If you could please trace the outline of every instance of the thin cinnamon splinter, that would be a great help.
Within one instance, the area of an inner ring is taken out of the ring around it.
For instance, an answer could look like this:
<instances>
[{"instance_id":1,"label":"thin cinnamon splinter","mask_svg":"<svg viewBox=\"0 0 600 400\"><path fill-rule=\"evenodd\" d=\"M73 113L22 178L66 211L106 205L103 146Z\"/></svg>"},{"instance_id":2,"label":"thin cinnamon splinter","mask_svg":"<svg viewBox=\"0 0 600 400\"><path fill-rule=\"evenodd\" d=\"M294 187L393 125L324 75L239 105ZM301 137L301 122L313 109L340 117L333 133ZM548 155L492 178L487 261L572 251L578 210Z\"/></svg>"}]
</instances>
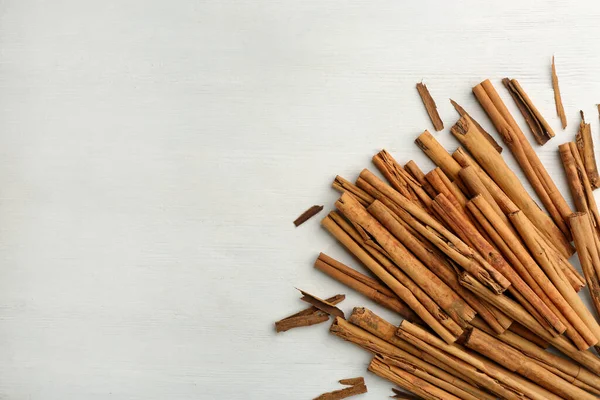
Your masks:
<instances>
[{"instance_id":1,"label":"thin cinnamon splinter","mask_svg":"<svg viewBox=\"0 0 600 400\"><path fill-rule=\"evenodd\" d=\"M310 326L329 320L329 315L326 313L313 306L276 322L275 323L276 332L284 332L291 329L299 327ZM326 299L327 302L334 305L339 303L345 299L345 295L339 294Z\"/></svg>"},{"instance_id":2,"label":"thin cinnamon splinter","mask_svg":"<svg viewBox=\"0 0 600 400\"><path fill-rule=\"evenodd\" d=\"M321 206L317 205L314 205L311 207L303 213L295 220L294 221L294 225L297 227L305 222L320 212L324 208L321 204Z\"/></svg>"},{"instance_id":3,"label":"thin cinnamon splinter","mask_svg":"<svg viewBox=\"0 0 600 400\"><path fill-rule=\"evenodd\" d=\"M444 125L437 110L436 104L429 92L425 84L421 83L417 83L416 87L422 100L424 105L436 131L440 131L444 129Z\"/></svg>"},{"instance_id":4,"label":"thin cinnamon splinter","mask_svg":"<svg viewBox=\"0 0 600 400\"><path fill-rule=\"evenodd\" d=\"M567 125L567 121L563 104L560 92L558 78L556 73L555 60L553 55L552 60L552 81L555 101L557 113L561 120L562 128L565 129Z\"/></svg>"},{"instance_id":5,"label":"thin cinnamon splinter","mask_svg":"<svg viewBox=\"0 0 600 400\"><path fill-rule=\"evenodd\" d=\"M343 379L339 381L340 384L345 385L350 385L350 387L322 394L313 400L339 400L347 398L353 396L361 394L367 393L367 388L364 382L364 377L353 378Z\"/></svg>"},{"instance_id":6,"label":"thin cinnamon splinter","mask_svg":"<svg viewBox=\"0 0 600 400\"><path fill-rule=\"evenodd\" d=\"M396 388L392 388L393 393L394 391L394 396L390 396L391 398L403 400L419 400L420 398L416 396L408 394L397 389Z\"/></svg>"},{"instance_id":7,"label":"thin cinnamon splinter","mask_svg":"<svg viewBox=\"0 0 600 400\"><path fill-rule=\"evenodd\" d=\"M550 139L555 136L553 130L534 105L517 80L515 79L504 78L502 82L509 92L523 116L533 135L536 141L539 145L543 145Z\"/></svg>"},{"instance_id":8,"label":"thin cinnamon splinter","mask_svg":"<svg viewBox=\"0 0 600 400\"><path fill-rule=\"evenodd\" d=\"M483 134L492 145L499 152L497 153L502 153L503 149L498 143L470 114L469 115L465 109L453 100L451 98L450 101L451 103L460 116L468 116L471 120Z\"/></svg>"},{"instance_id":9,"label":"thin cinnamon splinter","mask_svg":"<svg viewBox=\"0 0 600 400\"><path fill-rule=\"evenodd\" d=\"M600 178L598 172L595 156L590 124L585 122L583 111L580 110L581 120L578 132L576 136L576 145L579 153L584 165L586 174L590 182L592 189L597 189L600 185Z\"/></svg>"},{"instance_id":10,"label":"thin cinnamon splinter","mask_svg":"<svg viewBox=\"0 0 600 400\"><path fill-rule=\"evenodd\" d=\"M304 296L300 299L312 305L318 309L326 313L335 317L340 317L345 319L344 313L338 308L333 304L325 300L321 299L302 290L298 289L302 294Z\"/></svg>"}]
</instances>

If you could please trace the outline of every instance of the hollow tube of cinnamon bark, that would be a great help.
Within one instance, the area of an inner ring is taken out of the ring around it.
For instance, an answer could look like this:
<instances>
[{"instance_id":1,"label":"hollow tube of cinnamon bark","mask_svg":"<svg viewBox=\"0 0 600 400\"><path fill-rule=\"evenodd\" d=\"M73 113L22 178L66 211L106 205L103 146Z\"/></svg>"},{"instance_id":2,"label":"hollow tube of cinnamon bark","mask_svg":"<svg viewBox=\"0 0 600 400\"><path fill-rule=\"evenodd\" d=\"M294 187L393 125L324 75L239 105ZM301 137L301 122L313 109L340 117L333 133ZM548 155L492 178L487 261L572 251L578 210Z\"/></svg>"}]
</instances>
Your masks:
<instances>
[{"instance_id":1,"label":"hollow tube of cinnamon bark","mask_svg":"<svg viewBox=\"0 0 600 400\"><path fill-rule=\"evenodd\" d=\"M524 218L521 212L516 212L509 215L509 218L525 242L532 251L534 257L546 273L548 277L582 320L589 329L589 333L578 329L578 331L590 347L597 344L600 339L600 327L594 318L570 284L568 282L561 268L557 264L556 259L552 256L543 240L540 239L539 235L528 220Z\"/></svg>"},{"instance_id":2,"label":"hollow tube of cinnamon bark","mask_svg":"<svg viewBox=\"0 0 600 400\"><path fill-rule=\"evenodd\" d=\"M461 231L466 236L470 238L474 246L485 259L511 283L509 291L519 299L521 303L552 335L560 335L566 328L557 316L542 300L511 266L506 261L499 252L484 239L481 235L452 205L442 193L435 198L433 204L434 208L439 207L438 213L442 215L446 218L449 225L453 226L455 231Z\"/></svg>"},{"instance_id":3,"label":"hollow tube of cinnamon bark","mask_svg":"<svg viewBox=\"0 0 600 400\"><path fill-rule=\"evenodd\" d=\"M497 234L498 243L503 243L500 247L511 263L523 278L543 301L561 320L566 327L566 333L580 348L584 348L587 344L578 331L589 332L587 326L548 278L526 249L503 221L498 216L482 196L476 196L471 201L469 205L474 214L479 212L483 221L488 221L490 226Z\"/></svg>"},{"instance_id":4,"label":"hollow tube of cinnamon bark","mask_svg":"<svg viewBox=\"0 0 600 400\"><path fill-rule=\"evenodd\" d=\"M442 257L437 252L418 240L395 219L391 216L391 211L377 200L367 210L376 218L403 244L433 272L458 294L472 309L465 308L463 312L463 321L472 319L474 315L473 309L487 322L491 325L494 331L498 332L502 332L506 329L507 325L500 321L499 310L495 310L488 304L484 304L471 293L460 285L452 266ZM406 218L413 218L409 216Z\"/></svg>"},{"instance_id":5,"label":"hollow tube of cinnamon bark","mask_svg":"<svg viewBox=\"0 0 600 400\"><path fill-rule=\"evenodd\" d=\"M460 400L460 398L453 395L430 383L408 372L396 367L388 365L375 356L368 367L368 370L410 392L416 394L425 400Z\"/></svg>"},{"instance_id":6,"label":"hollow tube of cinnamon bark","mask_svg":"<svg viewBox=\"0 0 600 400\"><path fill-rule=\"evenodd\" d=\"M391 185L395 189L403 195L426 208L432 200L426 192L425 192L420 183L416 180L406 171L402 167L386 150L383 150L373 156L372 160L377 169L381 172Z\"/></svg>"},{"instance_id":7,"label":"hollow tube of cinnamon bark","mask_svg":"<svg viewBox=\"0 0 600 400\"><path fill-rule=\"evenodd\" d=\"M402 361L430 374L435 377L451 383L470 393L487 396L474 385L454 375L448 373L438 367L423 360L421 351L400 339L396 340L396 343L400 343L404 346L409 346L420 355L416 356L392 344L357 326L348 322L341 318L336 318L330 328L330 333L347 341L353 343L374 354L380 354L392 360ZM450 370L454 371L451 367Z\"/></svg>"},{"instance_id":8,"label":"hollow tube of cinnamon bark","mask_svg":"<svg viewBox=\"0 0 600 400\"><path fill-rule=\"evenodd\" d=\"M461 118L451 129L452 134L463 144L481 166L504 192L532 221L557 248L567 257L575 252L568 239L550 217L541 210L523 186L520 181L504 160L501 155L497 153L468 119Z\"/></svg>"},{"instance_id":9,"label":"hollow tube of cinnamon bark","mask_svg":"<svg viewBox=\"0 0 600 400\"><path fill-rule=\"evenodd\" d=\"M429 131L425 130L415 141L418 147L439 167L453 180L457 179L460 166L441 145L432 135Z\"/></svg>"},{"instance_id":10,"label":"hollow tube of cinnamon bark","mask_svg":"<svg viewBox=\"0 0 600 400\"><path fill-rule=\"evenodd\" d=\"M420 301L411 290L401 283L376 260L356 242L329 217L325 217L321 222L322 226L326 229L367 267L372 272L402 300L407 303L412 310L429 326L445 340L451 342L456 340L457 335L449 331L438 319L444 318L444 313L440 310L434 316ZM444 320L451 320L446 315Z\"/></svg>"},{"instance_id":11,"label":"hollow tube of cinnamon bark","mask_svg":"<svg viewBox=\"0 0 600 400\"><path fill-rule=\"evenodd\" d=\"M480 378L478 381L489 390L497 394L503 398L516 399L528 398L537 400L548 399L558 400L560 397L512 372L496 365L483 357L477 354L469 352L459 345L448 345L423 329L413 324L403 321L396 333L397 335L421 350L434 353L440 356L440 352L451 355L472 366ZM488 381L490 379L494 380L495 385L490 385Z\"/></svg>"},{"instance_id":12,"label":"hollow tube of cinnamon bark","mask_svg":"<svg viewBox=\"0 0 600 400\"><path fill-rule=\"evenodd\" d=\"M498 308L512 318L519 321L521 324L542 338L550 343L558 350L594 373L600 376L600 360L590 352L577 349L568 339L563 336L552 337L522 306L505 296L495 294L467 273L461 273L460 278L460 282L467 288Z\"/></svg>"},{"instance_id":13,"label":"hollow tube of cinnamon bark","mask_svg":"<svg viewBox=\"0 0 600 400\"><path fill-rule=\"evenodd\" d=\"M449 287L415 257L382 225L355 200L344 193L336 203L336 207L348 218L354 223L360 226L381 245L391 259L397 265L426 293L460 326L469 321L474 315L474 311ZM442 320L448 329L460 335L463 331L446 321Z\"/></svg>"},{"instance_id":14,"label":"hollow tube of cinnamon bark","mask_svg":"<svg viewBox=\"0 0 600 400\"><path fill-rule=\"evenodd\" d=\"M565 399L574 400L592 400L597 398L575 386L544 368L522 353L508 345L476 328L472 328L468 332L464 342L467 347L495 361L501 365L528 378L532 381Z\"/></svg>"},{"instance_id":15,"label":"hollow tube of cinnamon bark","mask_svg":"<svg viewBox=\"0 0 600 400\"><path fill-rule=\"evenodd\" d=\"M368 206L374 199L370 195L359 188L347 180L342 177L338 175L334 180L332 184L332 187L340 192L348 192L354 195L359 201L363 206Z\"/></svg>"},{"instance_id":16,"label":"hollow tube of cinnamon bark","mask_svg":"<svg viewBox=\"0 0 600 400\"><path fill-rule=\"evenodd\" d=\"M597 315L600 315L600 284L597 272L600 267L600 254L596 243L595 234L592 228L589 217L586 213L574 213L569 220L574 239L577 252L587 283L592 302L596 310Z\"/></svg>"},{"instance_id":17,"label":"hollow tube of cinnamon bark","mask_svg":"<svg viewBox=\"0 0 600 400\"><path fill-rule=\"evenodd\" d=\"M435 193L430 185L425 178L425 174L423 172L413 160L409 160L404 166L404 168L416 181L420 183L422 187L425 191L430 197L434 197Z\"/></svg>"},{"instance_id":18,"label":"hollow tube of cinnamon bark","mask_svg":"<svg viewBox=\"0 0 600 400\"><path fill-rule=\"evenodd\" d=\"M571 213L570 208L543 165L529 142L503 102L490 81L486 80L473 88L473 92L480 103L496 127L506 145L510 149L535 191L561 231L570 240L570 234L566 220Z\"/></svg>"},{"instance_id":19,"label":"hollow tube of cinnamon bark","mask_svg":"<svg viewBox=\"0 0 600 400\"><path fill-rule=\"evenodd\" d=\"M482 395L478 389L472 390L479 386L478 383L457 370L456 365L461 360L451 360L452 367L427 353L406 342L395 334L397 327L367 309L358 307L353 310L348 322L362 329L384 341L409 353L426 364L418 366L434 376L441 379L451 382L456 378L467 383L467 385L459 381L456 385L475 395Z\"/></svg>"},{"instance_id":20,"label":"hollow tube of cinnamon bark","mask_svg":"<svg viewBox=\"0 0 600 400\"><path fill-rule=\"evenodd\" d=\"M362 274L355 270L326 255L321 253L315 262L315 267L331 277L371 299L377 303L397 313L406 319L414 321L419 321L420 319L404 302L397 298L395 294L374 279Z\"/></svg>"},{"instance_id":21,"label":"hollow tube of cinnamon bark","mask_svg":"<svg viewBox=\"0 0 600 400\"><path fill-rule=\"evenodd\" d=\"M585 122L583 111L581 111L581 120L579 130L576 136L576 145L585 168L586 174L590 182L592 189L597 189L600 185L600 177L599 175L594 152L594 148L591 131L591 125Z\"/></svg>"},{"instance_id":22,"label":"hollow tube of cinnamon bark","mask_svg":"<svg viewBox=\"0 0 600 400\"><path fill-rule=\"evenodd\" d=\"M478 319L474 319L471 323L473 326L487 333L492 335L497 339L513 347L542 365L546 368L562 377L569 382L588 391L600 393L600 377L570 360L564 358L547 351L512 331L507 331L498 335L492 331Z\"/></svg>"}]
</instances>

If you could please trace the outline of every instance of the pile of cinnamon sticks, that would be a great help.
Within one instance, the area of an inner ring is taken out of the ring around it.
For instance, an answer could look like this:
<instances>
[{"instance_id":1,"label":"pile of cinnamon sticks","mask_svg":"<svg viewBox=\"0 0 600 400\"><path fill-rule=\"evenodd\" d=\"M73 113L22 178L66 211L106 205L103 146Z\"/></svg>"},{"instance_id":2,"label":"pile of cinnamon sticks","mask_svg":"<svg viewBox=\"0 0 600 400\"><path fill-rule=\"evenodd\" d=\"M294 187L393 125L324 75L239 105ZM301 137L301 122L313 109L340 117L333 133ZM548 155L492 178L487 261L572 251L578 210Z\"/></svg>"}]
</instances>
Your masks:
<instances>
[{"instance_id":1,"label":"pile of cinnamon sticks","mask_svg":"<svg viewBox=\"0 0 600 400\"><path fill-rule=\"evenodd\" d=\"M500 147L462 107L455 105L462 116L449 130L462 146L450 154L427 130L416 139L416 144L438 167L425 174L413 160L402 164L384 149L372 157L373 164L383 178L365 168L354 182L337 176L332 184L342 195L321 224L373 275L369 277L322 253L314 264L318 269L405 318L399 328L363 308L356 308L348 320L336 316L330 332L373 353L369 370L423 399L593 399L600 395L600 359L591 349L600 344L600 326L597 319L600 308L600 215L592 191L600 186L589 125L582 119L576 140L558 146L575 208L570 207L491 82L487 80L473 88L473 92L540 199L540 207L505 161ZM531 113L531 130L540 128L535 140L542 145L555 135L516 80L511 80L505 83L516 101L522 101L522 112ZM587 309L578 293L588 286L596 310ZM583 277L567 259L576 251L581 262ZM559 351L561 357L545 350L550 346Z\"/></svg>"}]
</instances>

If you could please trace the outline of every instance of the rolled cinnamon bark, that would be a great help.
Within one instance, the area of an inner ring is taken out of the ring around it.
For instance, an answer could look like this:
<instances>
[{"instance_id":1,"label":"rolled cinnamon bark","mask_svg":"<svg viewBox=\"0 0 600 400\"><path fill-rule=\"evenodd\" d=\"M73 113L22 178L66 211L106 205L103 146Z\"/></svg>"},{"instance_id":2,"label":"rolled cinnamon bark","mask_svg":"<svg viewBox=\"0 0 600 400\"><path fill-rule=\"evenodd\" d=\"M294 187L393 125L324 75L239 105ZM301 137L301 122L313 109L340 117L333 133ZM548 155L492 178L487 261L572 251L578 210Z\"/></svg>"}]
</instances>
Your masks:
<instances>
[{"instance_id":1,"label":"rolled cinnamon bark","mask_svg":"<svg viewBox=\"0 0 600 400\"><path fill-rule=\"evenodd\" d=\"M453 395L430 383L406 371L396 367L388 365L378 358L374 357L368 367L368 370L383 378L388 380L408 391L418 395L425 400L460 400L460 398Z\"/></svg>"},{"instance_id":2,"label":"rolled cinnamon bark","mask_svg":"<svg viewBox=\"0 0 600 400\"><path fill-rule=\"evenodd\" d=\"M558 350L596 374L600 376L600 360L589 351L578 350L568 339L563 336L554 337L547 332L522 306L505 296L495 294L467 273L461 273L460 278L461 283L479 296L495 306L512 318L519 321L521 324L542 338L550 343Z\"/></svg>"},{"instance_id":3,"label":"rolled cinnamon bark","mask_svg":"<svg viewBox=\"0 0 600 400\"><path fill-rule=\"evenodd\" d=\"M587 344L581 336L579 330L589 333L587 326L549 279L522 244L508 227L498 216L482 196L476 196L470 202L469 206L474 215L479 212L482 220L482 224L492 229L491 233L497 241L500 249L522 277L542 300L560 319L566 327L566 333L580 348L584 348ZM489 225L485 225L485 221L489 222ZM493 235L494 231L498 235Z\"/></svg>"},{"instance_id":4,"label":"rolled cinnamon bark","mask_svg":"<svg viewBox=\"0 0 600 400\"><path fill-rule=\"evenodd\" d=\"M332 218L328 216L322 220L322 226L325 228L353 254L372 272L401 299L408 304L411 309L429 326L445 340L452 342L456 340L458 336L456 330L463 330L440 309L435 304L432 300L427 298L426 294L422 293L417 286L404 276L400 270L392 270L394 274L382 266L380 262L382 260L377 260L365 250L346 233ZM411 289L415 291L420 297L418 299ZM452 331L447 328L448 324L452 327ZM399 282L398 278L403 279L404 283ZM403 283L410 284L408 287ZM457 325L454 329L452 324ZM425 301L425 305L421 302Z\"/></svg>"},{"instance_id":5,"label":"rolled cinnamon bark","mask_svg":"<svg viewBox=\"0 0 600 400\"><path fill-rule=\"evenodd\" d=\"M567 240L571 240L570 233L566 220L572 211L556 186L535 152L531 145L514 119L490 81L486 80L473 88L473 92L500 134L504 142L509 148L552 218Z\"/></svg>"},{"instance_id":6,"label":"rolled cinnamon bark","mask_svg":"<svg viewBox=\"0 0 600 400\"><path fill-rule=\"evenodd\" d=\"M597 398L586 392L545 369L516 349L503 343L492 336L481 331L476 328L472 328L468 332L464 342L467 347L478 352L495 361L501 365L528 378L539 385L544 387L556 395L566 399L575 400L592 400Z\"/></svg>"},{"instance_id":7,"label":"rolled cinnamon bark","mask_svg":"<svg viewBox=\"0 0 600 400\"><path fill-rule=\"evenodd\" d=\"M342 177L338 175L334 180L332 184L332 187L342 193L348 192L354 195L359 201L365 207L369 205L374 199L370 195L347 180Z\"/></svg>"},{"instance_id":8,"label":"rolled cinnamon bark","mask_svg":"<svg viewBox=\"0 0 600 400\"><path fill-rule=\"evenodd\" d=\"M455 232L462 232L462 236L469 237L474 247L487 262L497 271L511 283L509 290L530 313L553 335L560 335L566 328L558 317L542 300L511 266L506 261L498 251L485 240L472 224L469 223L453 206L442 193L434 199L433 206L437 212L445 218L448 225L453 226Z\"/></svg>"},{"instance_id":9,"label":"rolled cinnamon bark","mask_svg":"<svg viewBox=\"0 0 600 400\"><path fill-rule=\"evenodd\" d=\"M431 134L426 129L415 141L418 147L439 167L453 180L457 179L460 166Z\"/></svg>"},{"instance_id":10,"label":"rolled cinnamon bark","mask_svg":"<svg viewBox=\"0 0 600 400\"><path fill-rule=\"evenodd\" d=\"M413 160L409 160L404 166L404 169L411 174L412 177L420 183L425 191L430 197L434 197L436 193L431 186L427 181L423 172Z\"/></svg>"},{"instance_id":11,"label":"rolled cinnamon bark","mask_svg":"<svg viewBox=\"0 0 600 400\"><path fill-rule=\"evenodd\" d=\"M507 165L501 155L497 153L468 119L462 118L450 129L453 134L469 151L481 166L504 192L532 221L557 248L567 257L573 254L574 250L570 244L569 240L550 217L542 211L528 193L512 170Z\"/></svg>"},{"instance_id":12,"label":"rolled cinnamon bark","mask_svg":"<svg viewBox=\"0 0 600 400\"><path fill-rule=\"evenodd\" d=\"M362 274L355 270L328 256L326 254L320 253L314 264L316 268L349 287L355 290L379 304L397 313L406 319L414 321L420 321L420 319L410 308L406 303L401 300L391 291L385 286L374 279Z\"/></svg>"},{"instance_id":13,"label":"rolled cinnamon bark","mask_svg":"<svg viewBox=\"0 0 600 400\"><path fill-rule=\"evenodd\" d=\"M581 119L579 130L576 136L576 144L588 178L591 185L592 189L597 189L600 185L600 177L599 175L594 152L594 148L591 131L591 125L585 122L583 111L580 111Z\"/></svg>"},{"instance_id":14,"label":"rolled cinnamon bark","mask_svg":"<svg viewBox=\"0 0 600 400\"><path fill-rule=\"evenodd\" d=\"M474 368L482 386L503 398L512 399L518 399L529 398L539 400L556 400L560 398L542 387L525 379L514 373L496 365L483 357L468 351L458 345L448 345L423 329L404 320L395 334L423 351L439 356L445 354L455 357ZM490 384L489 379L492 379L494 384Z\"/></svg>"},{"instance_id":15,"label":"rolled cinnamon bark","mask_svg":"<svg viewBox=\"0 0 600 400\"><path fill-rule=\"evenodd\" d=\"M600 284L598 271L600 271L600 252L595 239L597 236L592 228L590 219L586 213L574 213L569 220L574 239L577 252L588 287L597 315L600 315Z\"/></svg>"},{"instance_id":16,"label":"rolled cinnamon bark","mask_svg":"<svg viewBox=\"0 0 600 400\"><path fill-rule=\"evenodd\" d=\"M522 212L516 212L509 215L509 218L525 242L532 251L533 256L551 281L564 298L583 321L589 330L587 332L583 329L577 329L587 344L590 346L597 344L600 338L600 327L596 321L575 291L568 282L561 268L543 240L528 220L524 218Z\"/></svg>"}]
</instances>

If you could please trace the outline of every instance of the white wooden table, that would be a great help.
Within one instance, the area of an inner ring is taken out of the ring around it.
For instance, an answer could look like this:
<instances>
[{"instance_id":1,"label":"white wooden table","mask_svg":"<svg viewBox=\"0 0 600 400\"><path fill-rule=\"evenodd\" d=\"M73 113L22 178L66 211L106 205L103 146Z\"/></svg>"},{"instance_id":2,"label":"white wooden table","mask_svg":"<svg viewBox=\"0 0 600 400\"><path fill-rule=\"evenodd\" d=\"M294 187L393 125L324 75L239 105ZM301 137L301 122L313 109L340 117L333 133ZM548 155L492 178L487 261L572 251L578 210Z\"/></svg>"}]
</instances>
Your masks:
<instances>
[{"instance_id":1,"label":"white wooden table","mask_svg":"<svg viewBox=\"0 0 600 400\"><path fill-rule=\"evenodd\" d=\"M365 375L370 392L363 399L382 399L391 394L390 384L364 371L370 357L361 350L327 334L328 323L275 335L272 322L303 308L294 286L324 297L345 292L344 312L365 304L397 324L396 317L311 268L319 250L358 266L319 226L317 218L296 229L291 221L312 204L324 204L329 211L337 195L329 186L336 173L353 180L375 152L384 147L402 162L414 159L427 171L432 165L411 141L425 129L433 129L415 90L415 82L426 81L448 128L458 118L447 99L456 99L486 127L492 127L469 92L472 85L491 77L514 112L516 108L499 82L505 76L517 78L558 133L541 151L543 160L561 188L567 190L555 147L575 135L579 108L587 113L596 141L600 132L595 104L600 102L600 2L536 1L327 1L5 0L0 3L0 361L0 400L117 399L169 400L190 399L308 399L338 387L338 379ZM555 54L569 125L565 132L559 129L550 81L550 57ZM435 135L451 151L458 145L446 130Z\"/></svg>"}]
</instances>

